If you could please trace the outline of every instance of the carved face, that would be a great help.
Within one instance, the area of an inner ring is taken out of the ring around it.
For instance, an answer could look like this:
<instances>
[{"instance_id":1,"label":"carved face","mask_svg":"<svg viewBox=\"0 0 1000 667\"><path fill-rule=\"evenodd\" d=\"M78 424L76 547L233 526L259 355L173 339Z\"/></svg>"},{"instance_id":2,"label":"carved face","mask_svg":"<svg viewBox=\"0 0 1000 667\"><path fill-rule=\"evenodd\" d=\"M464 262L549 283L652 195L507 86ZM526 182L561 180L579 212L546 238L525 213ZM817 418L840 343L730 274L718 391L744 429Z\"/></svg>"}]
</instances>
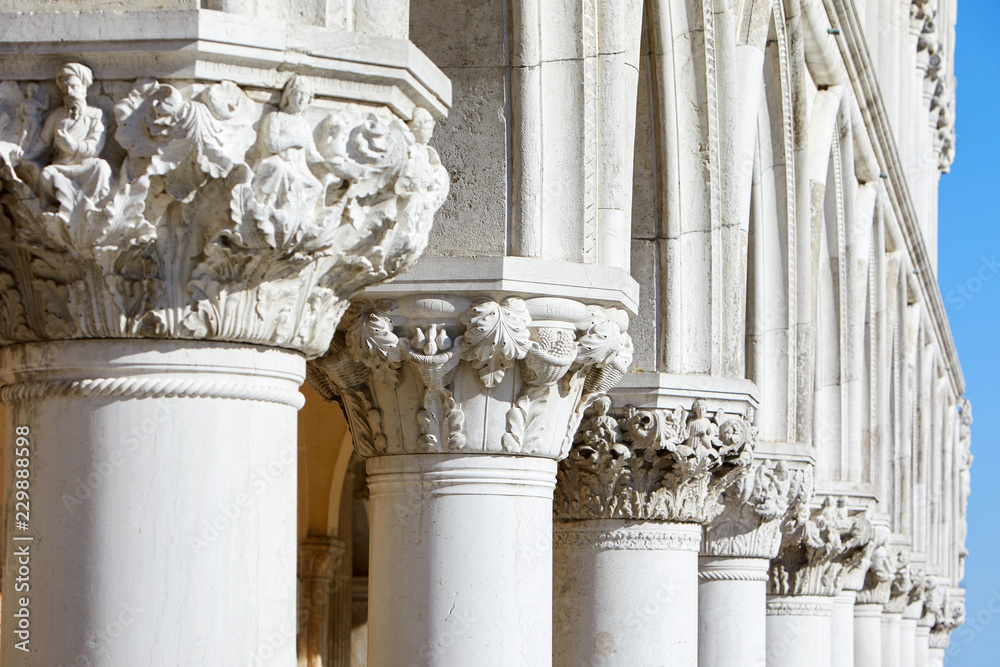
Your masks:
<instances>
[{"instance_id":1,"label":"carved face","mask_svg":"<svg viewBox=\"0 0 1000 667\"><path fill-rule=\"evenodd\" d=\"M180 112L184 104L184 100L179 91L171 86L161 86L152 97L148 107L144 124L151 137L163 137L170 133L175 118Z\"/></svg>"},{"instance_id":2,"label":"carved face","mask_svg":"<svg viewBox=\"0 0 1000 667\"><path fill-rule=\"evenodd\" d=\"M70 75L65 77L61 80L64 92L67 98L74 101L81 101L86 99L87 88L78 76Z\"/></svg>"},{"instance_id":3,"label":"carved face","mask_svg":"<svg viewBox=\"0 0 1000 667\"><path fill-rule=\"evenodd\" d=\"M308 106L312 99L312 93L309 87L303 80L296 78L290 82L288 87L282 97L282 110L288 113L296 114L302 112Z\"/></svg>"}]
</instances>

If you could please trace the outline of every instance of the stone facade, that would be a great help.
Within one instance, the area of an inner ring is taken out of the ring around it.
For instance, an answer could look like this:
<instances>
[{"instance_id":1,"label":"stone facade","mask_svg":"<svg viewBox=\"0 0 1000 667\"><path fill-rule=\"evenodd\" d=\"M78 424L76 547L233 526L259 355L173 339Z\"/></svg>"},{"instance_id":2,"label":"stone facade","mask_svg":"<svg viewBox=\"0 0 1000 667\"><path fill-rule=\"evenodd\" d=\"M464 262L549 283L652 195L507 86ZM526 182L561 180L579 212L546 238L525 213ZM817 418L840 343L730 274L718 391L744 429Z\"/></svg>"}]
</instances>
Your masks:
<instances>
[{"instance_id":1,"label":"stone facade","mask_svg":"<svg viewBox=\"0 0 1000 667\"><path fill-rule=\"evenodd\" d=\"M690 0L454 3L447 0L221 0L0 2L0 390L4 468L3 665L297 665L306 667L667 665L683 667L901 667L941 665L950 634L964 619L964 567L972 414L935 278L938 180L954 159L954 0Z\"/></svg>"}]
</instances>

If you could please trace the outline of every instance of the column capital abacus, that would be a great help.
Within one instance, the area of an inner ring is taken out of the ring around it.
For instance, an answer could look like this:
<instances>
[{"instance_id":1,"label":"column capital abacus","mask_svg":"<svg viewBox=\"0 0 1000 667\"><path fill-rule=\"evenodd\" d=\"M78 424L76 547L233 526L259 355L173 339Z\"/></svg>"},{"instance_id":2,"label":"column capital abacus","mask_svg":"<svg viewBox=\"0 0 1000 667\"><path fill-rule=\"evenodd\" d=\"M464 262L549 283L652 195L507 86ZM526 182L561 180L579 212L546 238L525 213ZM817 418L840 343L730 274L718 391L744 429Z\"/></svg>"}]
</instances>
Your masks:
<instances>
[{"instance_id":1,"label":"column capital abacus","mask_svg":"<svg viewBox=\"0 0 1000 667\"><path fill-rule=\"evenodd\" d=\"M345 409L359 455L367 457L394 454L434 453L449 454L519 454L559 459L565 456L585 409L624 375L633 355L626 311L558 297L523 298L519 295L419 295L356 300L345 316L327 354L309 364L309 380L326 400L339 400ZM388 411L394 412L392 420L384 419Z\"/></svg>"},{"instance_id":2,"label":"column capital abacus","mask_svg":"<svg viewBox=\"0 0 1000 667\"><path fill-rule=\"evenodd\" d=\"M288 348L313 357L326 350L338 319L354 293L408 269L425 249L433 217L447 195L450 179L430 141L433 125L430 113L417 107L409 123L385 108L315 98L313 77L294 75L268 89L242 88L231 81L201 82L147 79L95 81L90 67L70 62L54 73L54 79L0 82L0 344L87 338L162 338L237 342ZM17 119L1 109L17 110Z\"/></svg>"},{"instance_id":3,"label":"column capital abacus","mask_svg":"<svg viewBox=\"0 0 1000 667\"><path fill-rule=\"evenodd\" d=\"M706 400L695 397L689 410L679 406L673 410L642 410L626 405L619 418L611 415L611 399L603 399L595 404L576 436L570 456L560 464L555 503L555 515L558 520L604 519L625 519L703 523L719 508L716 498L748 473L757 440L757 429L753 426L754 410L748 405L743 414L732 414L719 409L712 413Z\"/></svg>"}]
</instances>

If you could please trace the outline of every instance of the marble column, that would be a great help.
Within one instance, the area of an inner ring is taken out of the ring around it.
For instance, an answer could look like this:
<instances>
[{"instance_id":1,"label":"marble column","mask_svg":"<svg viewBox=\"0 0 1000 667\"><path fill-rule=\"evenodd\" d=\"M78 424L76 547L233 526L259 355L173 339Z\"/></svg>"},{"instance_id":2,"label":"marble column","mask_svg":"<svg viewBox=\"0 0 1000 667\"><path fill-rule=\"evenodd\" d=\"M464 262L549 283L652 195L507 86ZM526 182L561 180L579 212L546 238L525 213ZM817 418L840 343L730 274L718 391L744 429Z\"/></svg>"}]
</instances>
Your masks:
<instances>
[{"instance_id":1,"label":"marble column","mask_svg":"<svg viewBox=\"0 0 1000 667\"><path fill-rule=\"evenodd\" d=\"M890 536L887 526L877 526L867 570L860 572L859 590L857 594L854 610L854 667L881 667L883 663L883 611L890 598L894 572L888 541Z\"/></svg>"},{"instance_id":2,"label":"marble column","mask_svg":"<svg viewBox=\"0 0 1000 667\"><path fill-rule=\"evenodd\" d=\"M930 663L930 652L929 639L932 621L924 617L918 620L915 633L916 639L914 663L915 667L929 667Z\"/></svg>"},{"instance_id":3,"label":"marble column","mask_svg":"<svg viewBox=\"0 0 1000 667\"><path fill-rule=\"evenodd\" d=\"M883 605L876 603L857 604L854 611L854 667L882 667L882 617Z\"/></svg>"},{"instance_id":4,"label":"marble column","mask_svg":"<svg viewBox=\"0 0 1000 667\"><path fill-rule=\"evenodd\" d=\"M905 613L901 620L899 632L899 664L902 666L913 666L916 662L917 630L917 621L918 619Z\"/></svg>"},{"instance_id":5,"label":"marble column","mask_svg":"<svg viewBox=\"0 0 1000 667\"><path fill-rule=\"evenodd\" d=\"M689 405L671 410L645 410L626 405L620 417L612 415L610 397L596 402L581 427L569 457L560 464L555 503L556 531L553 665L604 664L657 664L668 654L672 665L694 667L698 664L699 634L707 629L696 611L704 592L716 607L717 593L699 586L699 548L703 522L716 510L714 499L748 473L757 436L747 403L739 411L709 410L705 399L688 397ZM751 564L718 560L711 576L724 587L738 577L752 589L763 586L764 568L759 559Z\"/></svg>"},{"instance_id":6,"label":"marble column","mask_svg":"<svg viewBox=\"0 0 1000 667\"><path fill-rule=\"evenodd\" d=\"M831 661L831 667L852 667L856 664L854 659L856 642L855 633L855 605L858 593L854 590L845 589L835 597L832 618L831 639L833 650Z\"/></svg>"},{"instance_id":7,"label":"marble column","mask_svg":"<svg viewBox=\"0 0 1000 667\"><path fill-rule=\"evenodd\" d=\"M846 573L867 570L873 548L874 528L865 513L848 511L844 499L826 496L817 510L804 506L785 526L779 555L772 561L768 590L767 666L816 665L832 667L834 649L854 653L850 647L833 647L833 619L835 599L842 592Z\"/></svg>"},{"instance_id":8,"label":"marble column","mask_svg":"<svg viewBox=\"0 0 1000 667\"><path fill-rule=\"evenodd\" d=\"M882 618L882 667L901 667L900 656L900 628L901 614L885 611L884 610Z\"/></svg>"},{"instance_id":9,"label":"marble column","mask_svg":"<svg viewBox=\"0 0 1000 667\"><path fill-rule=\"evenodd\" d=\"M351 296L408 268L424 249L434 214L447 193L448 176L427 140L450 95L448 82L426 59L397 60L397 49L413 49L407 40L344 35L317 25L300 30L272 17L250 18L203 10L104 12L48 3L45 12L2 13L4 62L0 107L21 110L15 121L6 113L0 136L0 399L8 405L6 430L20 438L6 463L5 508L24 502L26 515L5 514L5 570L30 580L30 595L19 595L17 576L3 579L3 665L293 665L296 659L296 417L307 360L325 351ZM321 57L307 67L286 60L285 41L294 42L299 64L345 37L366 44L366 67L383 68L375 85L360 91L358 64ZM343 134L386 142L362 154Z\"/></svg>"},{"instance_id":10,"label":"marble column","mask_svg":"<svg viewBox=\"0 0 1000 667\"><path fill-rule=\"evenodd\" d=\"M298 562L298 623L297 656L302 667L328 667L332 664L330 635L333 629L331 620L335 612L333 608L336 593L342 584L338 575L345 548L345 542L337 537L309 535L299 541Z\"/></svg>"},{"instance_id":11,"label":"marble column","mask_svg":"<svg viewBox=\"0 0 1000 667\"><path fill-rule=\"evenodd\" d=\"M699 621L699 666L704 667L737 667L741 665L764 665L766 660L766 603L768 572L771 558L777 556L781 540L780 526L788 516L797 514L800 507L812 499L812 466L788 468L783 461L763 461L757 465L747 478L742 478L723 494L723 508L716 518L706 525L700 560L698 617Z\"/></svg>"},{"instance_id":12,"label":"marble column","mask_svg":"<svg viewBox=\"0 0 1000 667\"><path fill-rule=\"evenodd\" d=\"M701 525L690 523L619 520L587 520L556 523L554 534L554 559L555 567L553 665L597 664L632 665L654 665L668 655L673 665L697 665L698 616L692 612L699 604L698 569L698 550L701 539ZM663 618L670 618L670 625L664 625Z\"/></svg>"},{"instance_id":13,"label":"marble column","mask_svg":"<svg viewBox=\"0 0 1000 667\"><path fill-rule=\"evenodd\" d=\"M310 363L310 380L321 394L343 406L358 453L366 458L371 504L368 661L374 665L436 664L441 666L546 664L552 660L552 499L558 460L567 454L584 410L623 375L632 357L627 313L612 306L623 295L611 289L593 294L608 301L588 304L557 295L554 274L543 293L498 296L483 274L491 265L486 261L459 266L451 294L420 293L420 271L361 300L346 315L327 355ZM533 260L497 259L496 286L540 268ZM485 295L460 291L471 275Z\"/></svg>"},{"instance_id":14,"label":"marble column","mask_svg":"<svg viewBox=\"0 0 1000 667\"><path fill-rule=\"evenodd\" d=\"M800 667L807 665L818 667L830 667L832 663L832 619L834 600L833 596L798 595L792 596L770 595L767 600L766 614L767 667Z\"/></svg>"}]
</instances>

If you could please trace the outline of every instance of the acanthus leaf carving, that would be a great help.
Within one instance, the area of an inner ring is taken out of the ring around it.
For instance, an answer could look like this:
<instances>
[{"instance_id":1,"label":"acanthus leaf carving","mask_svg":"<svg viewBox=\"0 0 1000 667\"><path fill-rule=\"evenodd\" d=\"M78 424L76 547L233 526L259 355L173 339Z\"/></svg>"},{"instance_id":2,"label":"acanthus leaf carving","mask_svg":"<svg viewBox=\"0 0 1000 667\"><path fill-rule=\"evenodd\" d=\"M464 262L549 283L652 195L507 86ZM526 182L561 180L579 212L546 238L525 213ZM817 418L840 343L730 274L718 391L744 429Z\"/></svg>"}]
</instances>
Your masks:
<instances>
[{"instance_id":1,"label":"acanthus leaf carving","mask_svg":"<svg viewBox=\"0 0 1000 667\"><path fill-rule=\"evenodd\" d=\"M842 591L844 572L860 567L870 559L875 531L871 521L863 514L850 515L845 499L827 496L818 510L812 510L807 506L801 507L799 513L784 524L782 541L778 556L772 562L769 579L769 595L835 595Z\"/></svg>"},{"instance_id":2,"label":"acanthus leaf carving","mask_svg":"<svg viewBox=\"0 0 1000 667\"><path fill-rule=\"evenodd\" d=\"M583 329L566 320L533 322L525 301L518 296L504 299L473 298L471 307L458 317L443 317L434 308L422 317L425 324L409 324L388 305L360 300L343 319L340 327L347 345L359 365L366 368L367 378L363 382L370 397L396 397L391 409L409 412L414 403L410 395L417 391L417 407L411 414L416 426L414 439L405 425L389 447L395 452L443 452L523 454L561 458L570 447L565 433L575 432L583 407L602 395L596 388L588 393L583 389L595 365L591 359L579 364L580 339L590 331L592 324ZM473 433L487 435L481 442L469 443L467 401L475 400ZM503 432L492 435L483 430L497 426L493 420L485 427L479 420L492 420L498 408L504 409ZM352 371L321 359L313 364L320 373ZM629 336L616 324L616 345L630 348ZM603 361L610 366L612 355L622 364L629 354L619 350L605 354ZM579 305L566 299L568 312L580 311ZM386 381L386 366L393 372L394 381ZM394 363L397 346L404 365ZM442 301L446 298L420 297L427 302ZM477 398L471 382L485 394ZM455 397L456 386L461 388L462 399ZM483 413L486 404L497 404ZM605 312L604 319L616 317ZM340 354L331 347L330 355ZM554 305L546 299L546 307Z\"/></svg>"},{"instance_id":3,"label":"acanthus leaf carving","mask_svg":"<svg viewBox=\"0 0 1000 667\"><path fill-rule=\"evenodd\" d=\"M524 300L509 296L502 304L488 299L477 300L460 320L467 327L463 342L463 359L473 362L473 367L479 371L480 379L487 388L493 388L498 385L513 362L527 357L530 334L528 329L531 319Z\"/></svg>"},{"instance_id":4,"label":"acanthus leaf carving","mask_svg":"<svg viewBox=\"0 0 1000 667\"><path fill-rule=\"evenodd\" d=\"M729 415L720 409L710 418L705 400L696 398L690 410L679 407L673 410L640 410L626 405L615 429L610 426L609 403L603 398L596 403L583 423L568 457L560 465L556 492L555 513L560 520L615 518L702 523L711 518L709 514L714 506L710 498L719 495L748 472L758 433L748 420L753 415Z\"/></svg>"},{"instance_id":5,"label":"acanthus leaf carving","mask_svg":"<svg viewBox=\"0 0 1000 667\"><path fill-rule=\"evenodd\" d=\"M761 558L775 558L780 547L782 522L797 514L812 500L813 488L812 465L792 468L783 461L772 462L762 461L757 463L749 474L740 478L720 495L721 507L712 521L706 525L701 551L706 556Z\"/></svg>"},{"instance_id":6,"label":"acanthus leaf carving","mask_svg":"<svg viewBox=\"0 0 1000 667\"><path fill-rule=\"evenodd\" d=\"M411 267L425 247L433 215L448 193L448 175L429 142L434 124L427 111L418 108L409 127L384 110L323 102L327 114L321 122L307 79L293 75L275 108L254 100L232 82L200 84L138 80L114 106L117 131L109 138L102 109L86 100L94 76L87 67L75 63L64 66L56 78L60 103L47 113L49 84L0 82L0 109L19 108L17 124L5 110L0 116L0 206L2 210L0 261L19 291L25 325L7 328L12 342L82 338L156 337L210 339L291 347L314 357L327 349L338 319L355 293ZM111 168L105 156L126 154L119 168Z\"/></svg>"}]
</instances>

